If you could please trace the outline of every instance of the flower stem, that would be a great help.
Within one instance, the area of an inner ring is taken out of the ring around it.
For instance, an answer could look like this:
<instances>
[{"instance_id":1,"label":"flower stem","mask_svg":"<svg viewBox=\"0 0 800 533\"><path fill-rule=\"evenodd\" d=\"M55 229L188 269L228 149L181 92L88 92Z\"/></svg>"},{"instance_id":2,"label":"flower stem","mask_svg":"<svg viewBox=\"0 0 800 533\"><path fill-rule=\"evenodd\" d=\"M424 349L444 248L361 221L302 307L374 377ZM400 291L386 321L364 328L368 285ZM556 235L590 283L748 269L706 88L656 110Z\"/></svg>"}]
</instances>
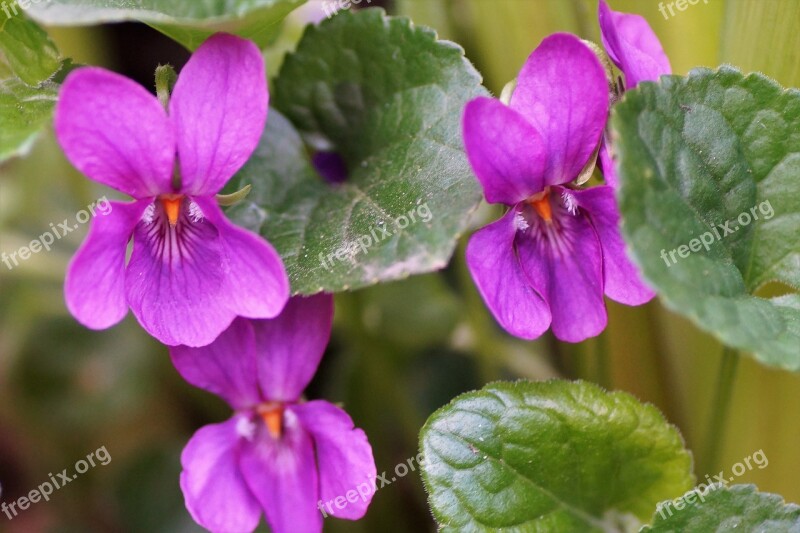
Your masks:
<instances>
[{"instance_id":1,"label":"flower stem","mask_svg":"<svg viewBox=\"0 0 800 533\"><path fill-rule=\"evenodd\" d=\"M705 473L709 473L715 470L719 465L724 435L728 420L734 385L737 373L740 356L735 349L725 347L723 352L718 375L717 387L711 410L711 418L705 443L706 451L703 457L705 465Z\"/></svg>"}]
</instances>

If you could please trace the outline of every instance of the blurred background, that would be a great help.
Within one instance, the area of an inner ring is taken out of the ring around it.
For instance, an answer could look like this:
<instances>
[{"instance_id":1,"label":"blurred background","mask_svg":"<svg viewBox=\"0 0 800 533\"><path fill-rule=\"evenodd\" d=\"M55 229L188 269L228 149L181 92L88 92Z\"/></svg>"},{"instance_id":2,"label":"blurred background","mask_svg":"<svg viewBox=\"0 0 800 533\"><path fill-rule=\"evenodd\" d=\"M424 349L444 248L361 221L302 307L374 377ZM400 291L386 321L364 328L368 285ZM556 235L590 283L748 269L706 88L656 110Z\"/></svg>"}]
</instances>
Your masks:
<instances>
[{"instance_id":1,"label":"blurred background","mask_svg":"<svg viewBox=\"0 0 800 533\"><path fill-rule=\"evenodd\" d=\"M62 296L63 275L68 261L86 235L84 226L12 270L0 265L0 500L11 502L104 445L113 461L92 469L55 494L49 503L37 503L10 522L0 515L0 532L200 532L185 510L178 483L180 450L196 428L229 417L229 408L215 397L186 385L173 370L166 350L147 336L131 317L110 331L94 332L82 328L66 311ZM335 332L321 369L306 395L342 403L373 444L379 473L417 455L417 434L428 416L454 396L497 379L583 378L629 392L658 406L680 430L702 466L711 404L722 348L713 338L664 308L658 300L638 309L609 303L610 325L602 336L577 345L561 344L548 335L535 342L521 342L503 333L485 309L465 268L462 243L446 271L338 296ZM610 0L613 9L644 14L660 37L677 75L696 67L730 63L745 71L762 71L786 86L800 86L800 2L793 0L709 0L665 18L655 0ZM512 78L541 39L555 31L568 31L599 42L595 0L398 0L372 3L436 29L442 38L459 42L485 78L485 84L495 95ZM732 465L762 449L770 464L736 479L800 503L800 376L763 368L745 356L737 376L730 421L724 434L710 436L724 442L720 467L730 471ZM27 157L0 166L0 251L14 251L57 223L111 192L90 182L70 167L48 130ZM80 63L106 66L152 88L154 68L161 62L181 67L189 53L145 24L117 24L94 28L48 29L62 53ZM434 531L417 471L379 490L364 521L326 520L326 531ZM305 23L326 17L319 1L294 13L266 55L271 75L278 71L283 54L295 45ZM499 215L485 206L473 219L475 229ZM696 470L699 481L708 472Z\"/></svg>"}]
</instances>

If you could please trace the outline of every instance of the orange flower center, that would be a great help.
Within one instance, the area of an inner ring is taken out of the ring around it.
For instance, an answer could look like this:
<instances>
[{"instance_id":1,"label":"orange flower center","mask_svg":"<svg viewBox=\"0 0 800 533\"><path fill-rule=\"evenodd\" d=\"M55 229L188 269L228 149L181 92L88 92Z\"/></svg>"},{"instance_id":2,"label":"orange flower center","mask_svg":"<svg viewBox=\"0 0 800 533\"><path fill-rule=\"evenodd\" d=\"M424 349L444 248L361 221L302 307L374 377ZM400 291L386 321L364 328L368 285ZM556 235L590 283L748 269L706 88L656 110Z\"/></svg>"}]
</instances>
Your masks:
<instances>
[{"instance_id":1,"label":"orange flower center","mask_svg":"<svg viewBox=\"0 0 800 533\"><path fill-rule=\"evenodd\" d=\"M545 190L531 197L526 201L546 223L552 223L552 207L549 201L549 188L546 188Z\"/></svg>"},{"instance_id":2,"label":"orange flower center","mask_svg":"<svg viewBox=\"0 0 800 533\"><path fill-rule=\"evenodd\" d=\"M166 195L158 197L168 218L170 225L174 227L177 223L183 199L183 195Z\"/></svg>"},{"instance_id":3,"label":"orange flower center","mask_svg":"<svg viewBox=\"0 0 800 533\"><path fill-rule=\"evenodd\" d=\"M281 404L270 403L261 405L257 408L257 412L264 422L270 434L273 438L278 439L282 436L283 430L283 413L284 409Z\"/></svg>"}]
</instances>

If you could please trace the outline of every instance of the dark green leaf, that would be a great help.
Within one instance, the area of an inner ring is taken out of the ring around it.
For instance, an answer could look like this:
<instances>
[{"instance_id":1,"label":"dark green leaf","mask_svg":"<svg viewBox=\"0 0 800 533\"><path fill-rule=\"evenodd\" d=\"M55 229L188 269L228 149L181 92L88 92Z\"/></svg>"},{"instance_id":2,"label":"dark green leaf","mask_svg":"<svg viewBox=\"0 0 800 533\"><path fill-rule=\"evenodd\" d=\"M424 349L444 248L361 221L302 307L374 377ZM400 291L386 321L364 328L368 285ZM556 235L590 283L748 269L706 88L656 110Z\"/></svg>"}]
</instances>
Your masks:
<instances>
[{"instance_id":1,"label":"dark green leaf","mask_svg":"<svg viewBox=\"0 0 800 533\"><path fill-rule=\"evenodd\" d=\"M290 11L303 4L305 0L80 0L47 0L31 6L28 11L35 18L46 25L83 25L132 20L137 20L148 23L192 50L196 48L209 36L218 31L230 32L252 40L263 46L274 37L278 25Z\"/></svg>"},{"instance_id":2,"label":"dark green leaf","mask_svg":"<svg viewBox=\"0 0 800 533\"><path fill-rule=\"evenodd\" d=\"M642 532L650 533L714 532L719 533L736 532L787 533L800 530L800 507L793 504L786 505L781 497L777 495L757 492L757 488L752 485L736 485L729 487L715 485L701 491L693 491L674 501L663 502L655 515L652 527L645 527Z\"/></svg>"},{"instance_id":3,"label":"dark green leaf","mask_svg":"<svg viewBox=\"0 0 800 533\"><path fill-rule=\"evenodd\" d=\"M463 394L432 415L421 432L421 445L424 456L423 476L434 515L444 531L556 531L561 532L622 531L650 518L657 502L685 493L693 484L692 461L679 434L652 405L641 404L631 395L620 392L608 393L597 386L586 382L546 382L494 383L477 392Z\"/></svg>"},{"instance_id":4,"label":"dark green leaf","mask_svg":"<svg viewBox=\"0 0 800 533\"><path fill-rule=\"evenodd\" d=\"M468 100L484 93L477 73L455 44L437 40L433 30L415 27L406 19L386 18L381 10L370 9L355 13L342 13L316 27L309 26L295 54L288 57L275 84L273 104L295 125L302 137L276 112L271 115L260 150L230 186L232 191L252 183L253 193L231 215L241 223L257 229L277 247L287 267L294 292L342 291L443 268L481 195L462 149L460 121L463 108ZM301 138L315 150L334 150L342 156L350 173L345 184L328 185L313 170Z\"/></svg>"},{"instance_id":5,"label":"dark green leaf","mask_svg":"<svg viewBox=\"0 0 800 533\"><path fill-rule=\"evenodd\" d=\"M764 363L800 370L800 296L786 288L800 285L800 92L786 91L760 74L745 76L727 66L715 72L705 69L694 70L687 78L666 77L658 84L646 83L627 93L613 114L614 140L621 182L620 203L623 216L623 231L645 276L671 308L688 317L732 347L752 352ZM696 246L703 237L709 248Z\"/></svg>"}]
</instances>

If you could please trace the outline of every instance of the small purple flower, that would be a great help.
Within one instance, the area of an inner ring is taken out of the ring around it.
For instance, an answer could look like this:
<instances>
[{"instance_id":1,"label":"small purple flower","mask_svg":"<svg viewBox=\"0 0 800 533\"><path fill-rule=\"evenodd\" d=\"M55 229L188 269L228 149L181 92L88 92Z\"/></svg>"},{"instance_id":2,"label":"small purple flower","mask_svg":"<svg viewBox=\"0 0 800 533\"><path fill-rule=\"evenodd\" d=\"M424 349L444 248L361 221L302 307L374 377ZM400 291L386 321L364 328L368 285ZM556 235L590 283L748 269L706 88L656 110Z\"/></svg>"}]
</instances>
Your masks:
<instances>
[{"instance_id":1,"label":"small purple flower","mask_svg":"<svg viewBox=\"0 0 800 533\"><path fill-rule=\"evenodd\" d=\"M62 88L55 115L55 129L59 141L71 163L91 179L134 197L133 203L112 202L112 213L94 219L88 236L69 266L65 283L66 303L71 313L84 325L93 329L106 329L123 319L129 307L145 329L164 344L198 346L209 344L238 316L267 319L278 315L288 298L289 283L281 260L269 242L228 222L214 197L252 154L262 134L267 115L268 96L263 58L255 44L232 35L218 34L208 39L192 56L177 80L167 113L157 99L134 81L100 68L80 68L69 75ZM126 249L133 237L133 250L126 267ZM179 172L180 187L174 187L173 172Z\"/></svg>"},{"instance_id":2,"label":"small purple flower","mask_svg":"<svg viewBox=\"0 0 800 533\"><path fill-rule=\"evenodd\" d=\"M621 71L625 77L625 87L632 89L642 81L657 81L660 76L671 73L671 68L669 60L658 38L646 20L639 15L612 11L605 0L599 0L599 22L603 45L610 58Z\"/></svg>"},{"instance_id":3,"label":"small purple flower","mask_svg":"<svg viewBox=\"0 0 800 533\"><path fill-rule=\"evenodd\" d=\"M659 77L672 72L669 60L657 36L644 18L638 15L612 11L605 0L599 0L599 21L603 46L612 61L624 74L624 82L619 83L618 90L620 95L627 89L635 88L641 81L658 81ZM600 165L607 183L615 187L618 182L607 138L599 154Z\"/></svg>"},{"instance_id":4,"label":"small purple flower","mask_svg":"<svg viewBox=\"0 0 800 533\"><path fill-rule=\"evenodd\" d=\"M491 98L477 98L467 105L463 121L464 137L468 158L484 190L487 201L511 207L502 218L474 233L467 247L467 262L478 289L498 322L511 334L528 339L538 338L551 324L554 335L563 341L577 342L599 334L607 324L603 294L628 305L639 305L653 298L653 293L641 283L635 267L627 259L618 227L619 217L612 187L600 186L579 190L568 184L579 176L601 141L606 123L609 103L606 76L596 55L574 35L556 34L546 38L530 56L519 75L509 106Z\"/></svg>"},{"instance_id":5,"label":"small purple flower","mask_svg":"<svg viewBox=\"0 0 800 533\"><path fill-rule=\"evenodd\" d=\"M182 454L181 485L188 510L198 523L212 532L228 533L251 532L258 526L262 511L273 533L316 533L322 530L323 515L355 520L364 516L375 490L376 470L371 448L363 431L355 428L352 420L343 410L325 401L301 402L301 394L315 373L329 339L333 314L333 298L325 294L307 298L292 298L278 317L271 320L248 320L239 318L210 345L202 348L174 347L169 350L175 367L188 382L222 397L236 412L228 421L203 427L194 434Z\"/></svg>"}]
</instances>

